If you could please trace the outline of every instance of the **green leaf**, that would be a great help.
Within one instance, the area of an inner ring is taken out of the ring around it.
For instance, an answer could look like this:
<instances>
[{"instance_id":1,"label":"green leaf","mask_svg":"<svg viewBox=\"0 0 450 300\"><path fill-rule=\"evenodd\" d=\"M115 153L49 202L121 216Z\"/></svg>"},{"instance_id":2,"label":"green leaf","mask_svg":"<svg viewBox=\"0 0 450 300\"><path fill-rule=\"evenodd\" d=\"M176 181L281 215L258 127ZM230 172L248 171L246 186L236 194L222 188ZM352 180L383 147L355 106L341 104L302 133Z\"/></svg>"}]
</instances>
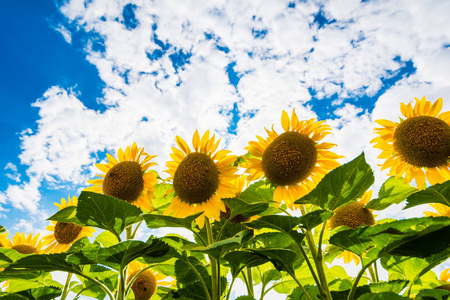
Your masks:
<instances>
[{"instance_id":1,"label":"green leaf","mask_svg":"<svg viewBox=\"0 0 450 300\"><path fill-rule=\"evenodd\" d=\"M76 217L77 211L77 207L75 206L69 206L60 210L46 220L49 220L59 222L70 223L74 223L78 225L83 225L83 223Z\"/></svg>"},{"instance_id":2,"label":"green leaf","mask_svg":"<svg viewBox=\"0 0 450 300\"><path fill-rule=\"evenodd\" d=\"M121 234L126 227L140 221L140 215L142 212L138 207L116 198L96 193L83 191L80 195L78 199L77 213L76 217L86 226L91 226L100 228L109 231L117 236L119 240Z\"/></svg>"},{"instance_id":3,"label":"green leaf","mask_svg":"<svg viewBox=\"0 0 450 300\"><path fill-rule=\"evenodd\" d=\"M394 281L375 283L368 285L358 286L355 293L355 298L359 299L360 296L369 293L375 293L392 292L396 294L400 294L400 293L407 285L408 281L404 280L398 280ZM331 294L334 300L347 300L350 289L342 291L331 291Z\"/></svg>"},{"instance_id":4,"label":"green leaf","mask_svg":"<svg viewBox=\"0 0 450 300\"><path fill-rule=\"evenodd\" d=\"M243 268L248 267L255 267L262 264L266 263L267 259L262 257L260 255L247 251L240 250L242 251L235 251L227 253L223 258L229 263L231 270L231 274L233 277L237 277Z\"/></svg>"},{"instance_id":5,"label":"green leaf","mask_svg":"<svg viewBox=\"0 0 450 300\"><path fill-rule=\"evenodd\" d=\"M420 191L411 195L407 199L407 204L404 209L410 208L416 206L424 204L434 203L438 203L443 204L450 207L450 181L447 181L441 184L436 184L427 188L427 189Z\"/></svg>"},{"instance_id":6,"label":"green leaf","mask_svg":"<svg viewBox=\"0 0 450 300\"><path fill-rule=\"evenodd\" d=\"M294 272L294 262L297 257L297 253L291 250L285 249L278 249L274 248L266 249L261 248L259 249L249 249L251 252L266 258L271 262L278 271L286 271L291 274L295 273Z\"/></svg>"},{"instance_id":7,"label":"green leaf","mask_svg":"<svg viewBox=\"0 0 450 300\"><path fill-rule=\"evenodd\" d=\"M212 256L217 259L221 257L223 252L239 247L244 239L250 236L253 236L253 232L247 229L238 233L233 237L218 241L211 244L206 247L199 247L199 246L184 248L188 250L193 251L205 253Z\"/></svg>"},{"instance_id":8,"label":"green leaf","mask_svg":"<svg viewBox=\"0 0 450 300\"><path fill-rule=\"evenodd\" d=\"M0 278L11 273L16 273L27 272L31 270L50 272L55 271L62 271L79 274L80 272L80 267L67 261L66 262L67 253L56 253L58 254L30 255L22 258L8 266L3 272L0 272Z\"/></svg>"},{"instance_id":9,"label":"green leaf","mask_svg":"<svg viewBox=\"0 0 450 300\"><path fill-rule=\"evenodd\" d=\"M307 297L299 287L296 287L292 292L286 299L289 300L305 300L309 299ZM319 295L320 294L317 287L309 285L304 287L306 291L310 296L312 300L320 300Z\"/></svg>"},{"instance_id":10,"label":"green leaf","mask_svg":"<svg viewBox=\"0 0 450 300\"><path fill-rule=\"evenodd\" d=\"M265 232L259 234L255 236L254 240L255 240L258 246L265 248L285 248L289 247L292 243L293 242L292 238L288 235L284 233L280 232Z\"/></svg>"},{"instance_id":11,"label":"green leaf","mask_svg":"<svg viewBox=\"0 0 450 300\"><path fill-rule=\"evenodd\" d=\"M416 295L415 300L444 300L448 299L450 294L450 290L438 289L423 289Z\"/></svg>"},{"instance_id":12,"label":"green leaf","mask_svg":"<svg viewBox=\"0 0 450 300\"><path fill-rule=\"evenodd\" d=\"M112 233L108 231L104 231L98 235L95 240L99 242L103 247L109 247L119 243L119 241L116 236Z\"/></svg>"},{"instance_id":13,"label":"green leaf","mask_svg":"<svg viewBox=\"0 0 450 300\"><path fill-rule=\"evenodd\" d=\"M6 230L4 226L0 225L0 233L6 232Z\"/></svg>"},{"instance_id":14,"label":"green leaf","mask_svg":"<svg viewBox=\"0 0 450 300\"><path fill-rule=\"evenodd\" d=\"M182 218L178 218L170 216L165 215L149 214L143 214L142 217L146 223L149 228L154 229L166 227L180 227L192 230L192 222L203 213L198 213L193 215Z\"/></svg>"},{"instance_id":15,"label":"green leaf","mask_svg":"<svg viewBox=\"0 0 450 300\"><path fill-rule=\"evenodd\" d=\"M323 223L332 217L333 213L332 211L324 210L317 210L300 217L300 225L307 230L310 231L317 226Z\"/></svg>"},{"instance_id":16,"label":"green leaf","mask_svg":"<svg viewBox=\"0 0 450 300\"><path fill-rule=\"evenodd\" d=\"M372 170L365 160L364 153L353 160L333 170L325 176L312 191L295 202L295 204L313 204L328 210L334 210L339 207L350 203L356 201L356 199L362 197L364 193L374 182L374 176Z\"/></svg>"},{"instance_id":17,"label":"green leaf","mask_svg":"<svg viewBox=\"0 0 450 300\"><path fill-rule=\"evenodd\" d=\"M271 215L267 216L263 216L249 223L246 223L246 226L256 229L268 228L277 230L286 234L296 241L299 245L304 238L304 234L300 233L293 229L297 226L302 222L301 218L297 217L278 215Z\"/></svg>"},{"instance_id":18,"label":"green leaf","mask_svg":"<svg viewBox=\"0 0 450 300\"><path fill-rule=\"evenodd\" d=\"M330 243L339 246L360 256L364 253L366 258L370 261L385 255L394 254L421 257L426 257L446 250L450 245L450 235L442 236L436 240L436 233L448 232L450 224L450 218L443 217L437 218L419 218L402 220L370 226L363 226L353 229L344 229L334 234L330 238Z\"/></svg>"},{"instance_id":19,"label":"green leaf","mask_svg":"<svg viewBox=\"0 0 450 300\"><path fill-rule=\"evenodd\" d=\"M378 198L372 200L368 202L364 207L368 209L379 210L383 210L393 204L397 204L401 202L411 195L418 191L418 189L404 183L404 178L399 178L391 177L383 183L378 194Z\"/></svg>"},{"instance_id":20,"label":"green leaf","mask_svg":"<svg viewBox=\"0 0 450 300\"><path fill-rule=\"evenodd\" d=\"M63 290L51 287L40 287L42 288L31 289L27 290L2 296L2 299L7 300L18 300L22 299L35 300L49 300L54 299L60 296Z\"/></svg>"},{"instance_id":21,"label":"green leaf","mask_svg":"<svg viewBox=\"0 0 450 300\"><path fill-rule=\"evenodd\" d=\"M273 194L275 190L275 187L265 180L261 180L257 182L252 184L240 194L239 199L248 203L273 203Z\"/></svg>"},{"instance_id":22,"label":"green leaf","mask_svg":"<svg viewBox=\"0 0 450 300\"><path fill-rule=\"evenodd\" d=\"M236 198L226 198L228 199L223 199L227 206L230 208L231 212L230 218L233 218L238 215L241 215L245 217L251 217L263 212L269 207L269 203L254 202L250 202L247 200Z\"/></svg>"},{"instance_id":23,"label":"green leaf","mask_svg":"<svg viewBox=\"0 0 450 300\"><path fill-rule=\"evenodd\" d=\"M0 268L1 268L5 267L14 262L28 255L22 254L13 249L1 248L0 249Z\"/></svg>"},{"instance_id":24,"label":"green leaf","mask_svg":"<svg viewBox=\"0 0 450 300\"><path fill-rule=\"evenodd\" d=\"M154 197L155 197L152 201L152 205L154 209L154 211L162 213L170 204L174 197L174 193L167 194L167 191L173 188L172 184L166 184L160 183L155 186L155 190L153 192Z\"/></svg>"},{"instance_id":25,"label":"green leaf","mask_svg":"<svg viewBox=\"0 0 450 300\"><path fill-rule=\"evenodd\" d=\"M368 293L367 293L358 298L358 300L400 300L405 298L395 293L391 292L385 292L376 294ZM410 299L408 298L407 298L406 299Z\"/></svg>"},{"instance_id":26,"label":"green leaf","mask_svg":"<svg viewBox=\"0 0 450 300\"><path fill-rule=\"evenodd\" d=\"M240 296L234 299L237 300L255 300L255 298L251 296L245 295L241 295L243 296Z\"/></svg>"},{"instance_id":27,"label":"green leaf","mask_svg":"<svg viewBox=\"0 0 450 300\"><path fill-rule=\"evenodd\" d=\"M160 240L154 239L150 245L141 241L131 240L122 242L107 248L102 248L97 244L85 248L79 253L74 253L67 258L68 262L78 265L91 264L99 264L107 266L120 272L132 261L139 257L159 257L165 255L170 247Z\"/></svg>"}]
</instances>

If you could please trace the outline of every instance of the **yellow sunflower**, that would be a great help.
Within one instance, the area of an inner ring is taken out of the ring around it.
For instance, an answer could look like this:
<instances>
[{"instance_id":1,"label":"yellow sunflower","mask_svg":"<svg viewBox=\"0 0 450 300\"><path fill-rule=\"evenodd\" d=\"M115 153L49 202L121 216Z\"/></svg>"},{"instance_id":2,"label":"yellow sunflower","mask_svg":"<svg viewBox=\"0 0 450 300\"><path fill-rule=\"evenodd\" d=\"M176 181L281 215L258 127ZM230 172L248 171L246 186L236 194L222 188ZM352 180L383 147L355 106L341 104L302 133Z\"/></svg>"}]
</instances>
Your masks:
<instances>
[{"instance_id":1,"label":"yellow sunflower","mask_svg":"<svg viewBox=\"0 0 450 300\"><path fill-rule=\"evenodd\" d=\"M448 269L444 269L441 273L440 276L440 280L444 282L449 282L450 276L450 268L446 268Z\"/></svg>"},{"instance_id":2,"label":"yellow sunflower","mask_svg":"<svg viewBox=\"0 0 450 300\"><path fill-rule=\"evenodd\" d=\"M341 165L335 160L343 157L327 150L335 146L335 144L323 142L319 143L326 135L330 134L330 126L323 124L325 122L312 120L299 121L294 109L291 115L291 119L283 109L281 120L281 125L285 132L279 135L275 131L272 125L272 130L266 130L268 137L264 138L257 136L258 141L251 141L246 149L251 154L251 158L246 158L248 166L245 172L250 174L248 180L257 180L264 175L269 181L277 186L274 193L274 202L277 209L283 200L290 209L294 208L294 201L311 191L327 172Z\"/></svg>"},{"instance_id":3,"label":"yellow sunflower","mask_svg":"<svg viewBox=\"0 0 450 300\"><path fill-rule=\"evenodd\" d=\"M238 168L231 165L237 158L235 155L228 155L232 151L226 150L222 150L215 152L221 139L216 142L214 135L210 138L209 130L205 132L201 139L196 129L192 142L194 151L191 150L186 142L177 135L176 142L181 150L173 147L170 155L173 160L166 163L168 168L165 172L169 173L170 177L166 179L173 181L173 189L176 195L169 206L164 213L168 215L170 214L176 217L185 217L200 212L205 212L195 220L199 227L203 228L206 217L213 220L220 220L220 211L225 212L226 208L224 203L220 198L234 197L236 193L237 189L230 181L238 177L235 173Z\"/></svg>"},{"instance_id":4,"label":"yellow sunflower","mask_svg":"<svg viewBox=\"0 0 450 300\"><path fill-rule=\"evenodd\" d=\"M59 253L67 251L74 242L86 236L93 236L94 228L86 226L80 226L72 223L68 223L52 221L52 225L48 226L46 229L53 232L53 233L42 238L42 240L47 246L46 250L47 250L53 253ZM76 196L72 196L72 200L69 196L67 202L63 197L61 200L61 204L57 203L54 203L60 210L70 206L77 206L78 200Z\"/></svg>"},{"instance_id":5,"label":"yellow sunflower","mask_svg":"<svg viewBox=\"0 0 450 300\"><path fill-rule=\"evenodd\" d=\"M118 152L118 160L111 155L107 154L108 164L96 163L97 168L106 174L99 175L100 179L89 180L88 182L94 186L87 187L85 191L91 191L115 197L135 205L148 212L152 211L151 201L154 197L153 193L154 187L157 183L157 176L155 172L147 171L152 166L157 164L149 161L157 155L151 156L144 152L144 148L137 147L136 142L127 147L125 152L120 148Z\"/></svg>"},{"instance_id":6,"label":"yellow sunflower","mask_svg":"<svg viewBox=\"0 0 450 300\"><path fill-rule=\"evenodd\" d=\"M389 175L398 177L405 176L404 182L408 183L415 179L416 184L419 189L425 188L425 178L431 184L442 183L450 178L450 163L448 159L450 155L450 111L440 113L444 101L440 98L432 104L423 97L420 101L415 97L416 102L413 109L411 102L407 105L400 103L401 114L407 119L400 118L400 122L394 122L382 119L375 121L383 127L373 129L379 136L373 139L370 143L375 143L374 147L383 151L377 158L386 159L382 166L381 170L390 168Z\"/></svg>"},{"instance_id":7,"label":"yellow sunflower","mask_svg":"<svg viewBox=\"0 0 450 300\"><path fill-rule=\"evenodd\" d=\"M10 240L8 238L8 232L2 232L4 233L0 233L0 248L11 248L12 244Z\"/></svg>"},{"instance_id":8,"label":"yellow sunflower","mask_svg":"<svg viewBox=\"0 0 450 300\"><path fill-rule=\"evenodd\" d=\"M43 241L39 239L39 233L34 236L31 232L26 238L24 233L23 231L20 235L18 232L14 235L12 243L11 248L22 254L43 254L48 252L48 250L43 248L45 245Z\"/></svg>"},{"instance_id":9,"label":"yellow sunflower","mask_svg":"<svg viewBox=\"0 0 450 300\"><path fill-rule=\"evenodd\" d=\"M239 197L242 192L244 188L248 186L247 176L242 174L239 177L232 180L229 182L232 184L236 187L237 191L236 189L235 197ZM240 214L239 214L234 217L230 221L234 223L241 223L256 219L258 218L258 216L248 217L246 217ZM226 205L226 212L220 212L220 217L223 218L229 219L231 215L231 211L229 207Z\"/></svg>"},{"instance_id":10,"label":"yellow sunflower","mask_svg":"<svg viewBox=\"0 0 450 300\"><path fill-rule=\"evenodd\" d=\"M437 212L428 212L430 211L424 212L425 216L439 217L440 216L446 216L450 217L450 207L443 204L437 203L430 203L429 205L434 208Z\"/></svg>"},{"instance_id":11,"label":"yellow sunflower","mask_svg":"<svg viewBox=\"0 0 450 300\"><path fill-rule=\"evenodd\" d=\"M334 214L327 224L327 228L333 229L339 226L347 226L351 228L356 228L362 225L375 225L375 220L371 210L364 208L364 205L368 203L371 199L373 192L372 190L369 190L356 202L339 208L334 211ZM349 251L345 250L336 258L343 258L345 265L354 261L356 266L359 264L360 260L359 256Z\"/></svg>"},{"instance_id":12,"label":"yellow sunflower","mask_svg":"<svg viewBox=\"0 0 450 300\"><path fill-rule=\"evenodd\" d=\"M174 285L176 281L165 281L163 280L169 277L154 271L147 269L139 275L133 283L131 287L132 291L133 291L135 300L148 300L156 293L158 285L167 286ZM127 276L128 277L127 284L138 272L147 267L148 266L137 261L133 261L128 265Z\"/></svg>"}]
</instances>

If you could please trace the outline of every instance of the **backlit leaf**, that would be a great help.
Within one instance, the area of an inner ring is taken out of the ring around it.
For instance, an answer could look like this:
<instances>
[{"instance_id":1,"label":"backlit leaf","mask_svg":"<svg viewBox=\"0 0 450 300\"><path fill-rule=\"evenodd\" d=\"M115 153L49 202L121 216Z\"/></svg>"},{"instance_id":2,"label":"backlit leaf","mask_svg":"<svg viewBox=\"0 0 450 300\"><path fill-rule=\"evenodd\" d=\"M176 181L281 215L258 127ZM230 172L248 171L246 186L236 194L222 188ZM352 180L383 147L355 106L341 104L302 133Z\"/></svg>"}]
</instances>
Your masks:
<instances>
[{"instance_id":1,"label":"backlit leaf","mask_svg":"<svg viewBox=\"0 0 450 300\"><path fill-rule=\"evenodd\" d=\"M399 178L391 177L383 183L378 194L378 198L372 200L368 202L365 206L366 209L381 210L385 209L393 204L397 204L401 202L411 195L418 191L418 189L404 183L404 178Z\"/></svg>"},{"instance_id":2,"label":"backlit leaf","mask_svg":"<svg viewBox=\"0 0 450 300\"><path fill-rule=\"evenodd\" d=\"M436 184L427 188L427 189L420 191L411 195L407 199L407 204L404 209L410 208L416 206L424 204L433 203L440 203L450 207L450 181L447 181L441 184Z\"/></svg>"}]
</instances>

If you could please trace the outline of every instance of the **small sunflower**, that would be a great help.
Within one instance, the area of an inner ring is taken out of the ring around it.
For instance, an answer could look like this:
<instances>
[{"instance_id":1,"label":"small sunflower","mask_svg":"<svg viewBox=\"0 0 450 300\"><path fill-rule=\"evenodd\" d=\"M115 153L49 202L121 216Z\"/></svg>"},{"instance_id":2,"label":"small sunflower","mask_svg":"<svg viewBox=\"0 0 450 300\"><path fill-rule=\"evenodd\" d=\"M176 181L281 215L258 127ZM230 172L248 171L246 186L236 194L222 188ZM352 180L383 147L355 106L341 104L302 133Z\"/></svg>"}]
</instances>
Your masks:
<instances>
[{"instance_id":1,"label":"small sunflower","mask_svg":"<svg viewBox=\"0 0 450 300\"><path fill-rule=\"evenodd\" d=\"M248 186L247 176L245 175L240 175L239 177L230 181L230 183L234 185L237 189L235 195L235 197L239 197L245 187ZM234 217L230 221L234 223L241 223L249 221L257 218L257 216L251 217L246 217L240 214L239 214ZM220 212L220 217L222 218L229 219L231 215L231 211L229 207L226 205L226 212Z\"/></svg>"},{"instance_id":2,"label":"small sunflower","mask_svg":"<svg viewBox=\"0 0 450 300\"><path fill-rule=\"evenodd\" d=\"M48 226L46 229L53 232L53 233L42 238L42 240L47 246L47 250L53 253L59 253L67 251L74 242L83 237L88 236L93 236L94 228L86 226L80 226L72 223L68 223L52 221L52 225ZM54 203L60 210L70 206L77 206L78 200L76 196L72 196L72 200L69 196L67 202L63 197L61 200L61 204L57 203Z\"/></svg>"},{"instance_id":3,"label":"small sunflower","mask_svg":"<svg viewBox=\"0 0 450 300\"><path fill-rule=\"evenodd\" d=\"M362 225L375 225L375 220L371 210L364 208L364 205L368 203L371 199L373 192L372 190L368 190L357 202L335 209L334 214L327 224L327 228L333 229L339 226L347 226L351 228L356 228ZM359 264L360 260L359 256L349 251L345 250L336 258L343 258L345 265L354 261L356 266Z\"/></svg>"},{"instance_id":4,"label":"small sunflower","mask_svg":"<svg viewBox=\"0 0 450 300\"><path fill-rule=\"evenodd\" d=\"M222 150L215 152L220 141L215 142L215 136L209 137L209 131L205 132L201 139L196 129L192 142L194 150L192 153L187 143L177 135L176 142L181 150L173 147L170 155L173 160L166 163L168 168L165 172L169 173L170 177L167 179L173 181L173 189L176 195L169 206L164 213L168 215L171 214L176 217L184 217L195 214L199 212L205 213L196 219L199 228L204 228L205 217L215 220L220 220L220 212L226 212L225 204L220 198L234 197L237 189L230 181L238 177L235 173L237 168L231 165L238 158L234 155L227 155L232 151L226 150Z\"/></svg>"},{"instance_id":5,"label":"small sunflower","mask_svg":"<svg viewBox=\"0 0 450 300\"><path fill-rule=\"evenodd\" d=\"M11 248L12 244L10 240L8 238L8 232L2 232L4 233L0 233L0 248Z\"/></svg>"},{"instance_id":6,"label":"small sunflower","mask_svg":"<svg viewBox=\"0 0 450 300\"><path fill-rule=\"evenodd\" d=\"M31 232L26 238L24 233L23 231L20 235L18 232L14 235L12 243L11 248L22 254L43 254L48 252L48 250L42 248L45 246L45 245L43 241L39 239L39 233L34 236Z\"/></svg>"},{"instance_id":7,"label":"small sunflower","mask_svg":"<svg viewBox=\"0 0 450 300\"><path fill-rule=\"evenodd\" d=\"M135 300L148 300L156 293L158 285L167 286L173 285L175 281L167 282L169 281L162 281L168 277L166 276L151 270L147 269L139 275L133 283L131 287L132 291L133 291ZM128 265L128 269L127 274L128 277L127 284L138 272L147 267L148 266L137 261L133 261Z\"/></svg>"},{"instance_id":8,"label":"small sunflower","mask_svg":"<svg viewBox=\"0 0 450 300\"><path fill-rule=\"evenodd\" d=\"M151 201L154 197L153 193L154 187L157 183L157 175L153 172L147 172L150 167L157 164L149 161L157 155L151 156L144 152L144 148L137 147L136 142L127 147L125 152L120 148L118 152L118 160L111 155L107 154L108 164L96 163L97 168L106 174L98 175L103 178L90 180L87 182L94 185L86 188L85 190L100 193L118 198L135 205L148 212L152 211Z\"/></svg>"},{"instance_id":9,"label":"small sunflower","mask_svg":"<svg viewBox=\"0 0 450 300\"><path fill-rule=\"evenodd\" d=\"M375 143L374 147L383 151L377 158L385 159L380 170L389 169L389 175L399 177L405 175L404 183L408 183L415 179L416 184L419 189L425 188L425 178L431 184L442 183L450 178L450 164L449 160L450 152L450 111L440 113L444 101L440 98L432 104L423 97L420 101L415 97L416 102L413 109L411 102L407 105L400 103L401 112L406 119L400 118L400 122L394 122L382 119L374 121L383 127L373 129L379 136L373 139L370 143Z\"/></svg>"},{"instance_id":10,"label":"small sunflower","mask_svg":"<svg viewBox=\"0 0 450 300\"><path fill-rule=\"evenodd\" d=\"M331 143L319 143L326 135L330 134L330 126L325 124L321 121L314 122L315 119L299 121L294 109L291 115L291 119L283 109L281 120L281 124L285 132L279 135L275 131L272 125L272 130L266 130L268 137L264 138L257 136L258 141L251 141L246 149L251 154L251 158L246 158L248 164L245 172L250 174L248 180L256 180L264 176L272 183L277 186L274 193L274 202L277 209L283 200L290 209L294 208L294 201L311 191L327 172L341 165L335 160L342 157L328 150L336 145Z\"/></svg>"},{"instance_id":11,"label":"small sunflower","mask_svg":"<svg viewBox=\"0 0 450 300\"><path fill-rule=\"evenodd\" d=\"M439 217L440 216L446 216L450 217L450 207L446 205L438 203L430 203L429 205L434 208L437 212L428 212L430 211L424 212L425 216Z\"/></svg>"}]
</instances>

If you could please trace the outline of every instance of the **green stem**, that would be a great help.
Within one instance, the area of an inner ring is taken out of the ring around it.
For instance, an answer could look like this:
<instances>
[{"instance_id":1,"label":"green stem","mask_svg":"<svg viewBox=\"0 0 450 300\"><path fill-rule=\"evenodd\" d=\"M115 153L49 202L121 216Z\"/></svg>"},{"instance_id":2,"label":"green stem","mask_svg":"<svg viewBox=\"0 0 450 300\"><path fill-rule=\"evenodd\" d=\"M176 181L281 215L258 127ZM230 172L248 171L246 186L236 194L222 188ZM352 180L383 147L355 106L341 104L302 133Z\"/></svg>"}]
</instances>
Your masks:
<instances>
[{"instance_id":1,"label":"green stem","mask_svg":"<svg viewBox=\"0 0 450 300\"><path fill-rule=\"evenodd\" d=\"M117 296L117 300L124 300L125 298L125 281L126 267L125 269L121 271L119 279L119 284Z\"/></svg>"},{"instance_id":2,"label":"green stem","mask_svg":"<svg viewBox=\"0 0 450 300\"><path fill-rule=\"evenodd\" d=\"M226 300L229 300L229 298L231 294L232 287L235 281L236 277L233 277L231 282L230 285L230 286L227 293Z\"/></svg>"},{"instance_id":3,"label":"green stem","mask_svg":"<svg viewBox=\"0 0 450 300\"><path fill-rule=\"evenodd\" d=\"M61 300L65 300L65 299L67 296L69 292L70 281L73 274L74 273L69 273L68 272L66 281L64 287L64 288L61 295Z\"/></svg>"},{"instance_id":4,"label":"green stem","mask_svg":"<svg viewBox=\"0 0 450 300\"><path fill-rule=\"evenodd\" d=\"M130 226L126 227L126 240L128 240L132 239L132 225L128 225Z\"/></svg>"},{"instance_id":5,"label":"green stem","mask_svg":"<svg viewBox=\"0 0 450 300\"><path fill-rule=\"evenodd\" d=\"M376 278L376 282L380 282L377 268L377 261L375 261L373 265L374 265L374 269Z\"/></svg>"},{"instance_id":6,"label":"green stem","mask_svg":"<svg viewBox=\"0 0 450 300\"><path fill-rule=\"evenodd\" d=\"M140 221L137 225L135 229L131 235L131 239L134 239L138 229L142 223L144 221Z\"/></svg>"},{"instance_id":7,"label":"green stem","mask_svg":"<svg viewBox=\"0 0 450 300\"><path fill-rule=\"evenodd\" d=\"M364 274L366 269L371 265L373 261L368 264L364 266L362 266L362 268L357 275L351 289L349 294L347 300L352 300L354 297L358 283L359 283L359 281Z\"/></svg>"},{"instance_id":8,"label":"green stem","mask_svg":"<svg viewBox=\"0 0 450 300\"><path fill-rule=\"evenodd\" d=\"M220 298L218 288L218 280L219 280L217 276L218 275L217 270L217 264L216 260L213 256L209 255L208 255L210 262L211 267L212 285L212 300L219 300ZM205 223L206 227L207 234L208 240L208 245L214 243L214 239L213 237L211 224L208 218L205 217L206 221Z\"/></svg>"},{"instance_id":9,"label":"green stem","mask_svg":"<svg viewBox=\"0 0 450 300\"><path fill-rule=\"evenodd\" d=\"M325 292L322 287L314 269L314 268L311 263L308 256L303 247L300 242L298 245L302 253L309 268L315 282L318 288L321 295L324 296L326 295Z\"/></svg>"},{"instance_id":10,"label":"green stem","mask_svg":"<svg viewBox=\"0 0 450 300\"><path fill-rule=\"evenodd\" d=\"M368 268L369 273L370 275L370 279L372 283L373 283L377 282L375 273L372 265L371 264Z\"/></svg>"},{"instance_id":11,"label":"green stem","mask_svg":"<svg viewBox=\"0 0 450 300\"><path fill-rule=\"evenodd\" d=\"M248 289L250 293L250 296L254 297L254 290L253 283L252 268L247 267L246 269L248 285Z\"/></svg>"},{"instance_id":12,"label":"green stem","mask_svg":"<svg viewBox=\"0 0 450 300\"><path fill-rule=\"evenodd\" d=\"M296 277L294 273L289 272L290 276L293 278L300 288L304 294L305 296L308 300L312 300L312 299L303 286Z\"/></svg>"},{"instance_id":13,"label":"green stem","mask_svg":"<svg viewBox=\"0 0 450 300\"><path fill-rule=\"evenodd\" d=\"M222 227L219 232L217 236L215 241L219 241L223 231L225 227L229 224L230 220L231 219L227 219L227 220Z\"/></svg>"},{"instance_id":14,"label":"green stem","mask_svg":"<svg viewBox=\"0 0 450 300\"><path fill-rule=\"evenodd\" d=\"M193 271L196 275L200 282L204 290L207 300L211 300L211 297L207 287L203 279L198 271L190 262L188 256L187 258L187 254L185 254L185 261Z\"/></svg>"}]
</instances>

